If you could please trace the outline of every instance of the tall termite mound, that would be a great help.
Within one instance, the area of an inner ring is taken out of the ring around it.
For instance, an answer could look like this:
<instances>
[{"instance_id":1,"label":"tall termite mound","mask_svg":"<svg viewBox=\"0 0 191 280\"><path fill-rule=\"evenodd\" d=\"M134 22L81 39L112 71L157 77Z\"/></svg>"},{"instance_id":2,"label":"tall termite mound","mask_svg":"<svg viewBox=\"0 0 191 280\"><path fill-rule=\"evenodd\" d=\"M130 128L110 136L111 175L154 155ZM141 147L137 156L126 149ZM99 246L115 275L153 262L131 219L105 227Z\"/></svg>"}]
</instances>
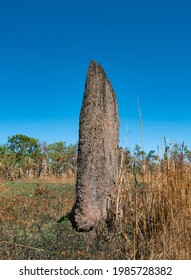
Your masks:
<instances>
[{"instance_id":1,"label":"tall termite mound","mask_svg":"<svg viewBox=\"0 0 191 280\"><path fill-rule=\"evenodd\" d=\"M79 140L78 147L77 172L77 180L76 185L77 195L76 202L72 210L72 215L74 224L77 230L89 231L101 220L106 219L110 208L112 196L115 190L117 181L118 161L118 148L119 128L118 107L115 93L101 65L91 60L89 67L86 80L85 91L80 116Z\"/></svg>"}]
</instances>

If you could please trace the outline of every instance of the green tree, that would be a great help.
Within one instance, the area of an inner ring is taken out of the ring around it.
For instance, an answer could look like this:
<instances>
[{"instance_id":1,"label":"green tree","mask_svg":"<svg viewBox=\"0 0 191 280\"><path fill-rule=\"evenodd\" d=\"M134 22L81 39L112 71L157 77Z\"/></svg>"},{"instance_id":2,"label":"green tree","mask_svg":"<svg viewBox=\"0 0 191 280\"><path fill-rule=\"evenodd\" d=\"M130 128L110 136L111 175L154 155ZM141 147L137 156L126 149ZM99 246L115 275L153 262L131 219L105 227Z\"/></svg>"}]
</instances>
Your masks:
<instances>
[{"instance_id":1,"label":"green tree","mask_svg":"<svg viewBox=\"0 0 191 280\"><path fill-rule=\"evenodd\" d=\"M186 145L184 148L184 153L186 161L189 163L191 162L191 149L190 151Z\"/></svg>"},{"instance_id":2,"label":"green tree","mask_svg":"<svg viewBox=\"0 0 191 280\"><path fill-rule=\"evenodd\" d=\"M150 171L154 171L154 169L158 160L159 160L159 156L157 154L156 156L156 151L154 150L150 150L146 156L146 161L147 167Z\"/></svg>"},{"instance_id":3,"label":"green tree","mask_svg":"<svg viewBox=\"0 0 191 280\"><path fill-rule=\"evenodd\" d=\"M76 172L77 164L77 154L78 146L77 144L73 145L71 143L67 148L66 163L65 165L66 169L66 173L72 172L74 174Z\"/></svg>"},{"instance_id":4,"label":"green tree","mask_svg":"<svg viewBox=\"0 0 191 280\"><path fill-rule=\"evenodd\" d=\"M15 153L9 149L8 148L6 144L4 144L0 146L0 160L1 164L9 166L9 165L12 166L15 164Z\"/></svg>"},{"instance_id":5,"label":"green tree","mask_svg":"<svg viewBox=\"0 0 191 280\"><path fill-rule=\"evenodd\" d=\"M54 175L59 176L65 171L66 160L67 156L67 147L65 142L60 141L49 145L48 145L47 149L48 159L51 170Z\"/></svg>"},{"instance_id":6,"label":"green tree","mask_svg":"<svg viewBox=\"0 0 191 280\"><path fill-rule=\"evenodd\" d=\"M8 139L7 148L15 153L16 157L16 160L19 161L23 159L25 157L35 158L40 152L40 144L38 139L33 138L20 134L18 134L11 137L8 137Z\"/></svg>"},{"instance_id":7,"label":"green tree","mask_svg":"<svg viewBox=\"0 0 191 280\"><path fill-rule=\"evenodd\" d=\"M23 171L25 175L29 176L30 172L33 168L36 159L41 152L40 148L40 144L38 139L33 138L20 134L18 134L11 137L8 137L7 149L13 153L14 157L14 167L22 168Z\"/></svg>"},{"instance_id":8,"label":"green tree","mask_svg":"<svg viewBox=\"0 0 191 280\"><path fill-rule=\"evenodd\" d=\"M52 173L56 176L60 176L64 173L68 173L70 172L75 173L76 169L77 155L77 145L72 145L67 146L65 142L60 141L53 144L48 145L47 151L47 155L49 163Z\"/></svg>"},{"instance_id":9,"label":"green tree","mask_svg":"<svg viewBox=\"0 0 191 280\"><path fill-rule=\"evenodd\" d=\"M133 154L135 159L138 161L142 162L144 159L146 155L146 154L141 148L138 144L136 144L134 150L134 154Z\"/></svg>"}]
</instances>

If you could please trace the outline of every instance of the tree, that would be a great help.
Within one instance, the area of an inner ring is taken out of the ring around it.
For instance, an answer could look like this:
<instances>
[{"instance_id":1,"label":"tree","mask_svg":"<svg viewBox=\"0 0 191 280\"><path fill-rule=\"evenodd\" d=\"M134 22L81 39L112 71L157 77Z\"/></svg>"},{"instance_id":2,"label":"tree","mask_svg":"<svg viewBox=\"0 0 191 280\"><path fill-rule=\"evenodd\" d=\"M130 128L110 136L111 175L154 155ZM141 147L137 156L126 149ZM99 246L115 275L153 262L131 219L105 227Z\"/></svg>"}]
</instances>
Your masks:
<instances>
[{"instance_id":1,"label":"tree","mask_svg":"<svg viewBox=\"0 0 191 280\"><path fill-rule=\"evenodd\" d=\"M186 145L184 148L184 154L187 161L188 162L190 163L191 161L191 149L190 151Z\"/></svg>"},{"instance_id":2,"label":"tree","mask_svg":"<svg viewBox=\"0 0 191 280\"><path fill-rule=\"evenodd\" d=\"M66 143L61 141L60 141L53 144L48 145L47 150L48 158L50 166L51 169L54 175L59 176L65 171L66 167L67 149Z\"/></svg>"},{"instance_id":3,"label":"tree","mask_svg":"<svg viewBox=\"0 0 191 280\"><path fill-rule=\"evenodd\" d=\"M8 140L7 147L16 154L16 157L18 161L24 157L26 156L30 156L30 158L35 158L36 155L39 154L40 150L40 144L38 139L33 138L20 134L18 134L11 137L8 137Z\"/></svg>"},{"instance_id":4,"label":"tree","mask_svg":"<svg viewBox=\"0 0 191 280\"><path fill-rule=\"evenodd\" d=\"M8 137L7 149L13 153L14 155L15 163L15 167L23 168L22 169L24 173L24 174L29 176L30 172L33 168L33 165L37 156L39 155L41 151L40 148L40 144L38 139L33 138L20 134L18 134L11 137Z\"/></svg>"},{"instance_id":5,"label":"tree","mask_svg":"<svg viewBox=\"0 0 191 280\"><path fill-rule=\"evenodd\" d=\"M141 148L138 144L136 144L134 150L134 156L136 160L141 162L142 161L143 161L146 155L146 154Z\"/></svg>"},{"instance_id":6,"label":"tree","mask_svg":"<svg viewBox=\"0 0 191 280\"><path fill-rule=\"evenodd\" d=\"M72 172L74 174L76 173L77 163L77 152L78 148L77 144L73 145L71 144L67 147L66 162L65 166L66 168L66 173L68 173Z\"/></svg>"}]
</instances>

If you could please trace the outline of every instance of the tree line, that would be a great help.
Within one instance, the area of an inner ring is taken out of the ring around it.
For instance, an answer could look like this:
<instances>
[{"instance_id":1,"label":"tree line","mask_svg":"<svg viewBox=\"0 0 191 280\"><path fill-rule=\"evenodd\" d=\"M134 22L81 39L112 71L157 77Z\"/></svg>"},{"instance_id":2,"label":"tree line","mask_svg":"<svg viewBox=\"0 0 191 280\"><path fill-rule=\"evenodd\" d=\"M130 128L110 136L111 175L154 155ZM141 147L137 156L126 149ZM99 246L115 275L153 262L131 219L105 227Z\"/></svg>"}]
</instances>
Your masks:
<instances>
[{"instance_id":1,"label":"tree line","mask_svg":"<svg viewBox=\"0 0 191 280\"><path fill-rule=\"evenodd\" d=\"M19 134L8 137L7 143L0 145L0 179L5 180L15 180L25 178L38 178L46 176L51 176L60 177L64 174L68 176L75 176L77 165L77 144L73 145L74 144L67 145L66 142L59 141L52 144L48 144L45 142L40 142L38 139ZM146 170L153 171L160 164L160 168L164 167L167 161L177 166L180 162L189 165L191 161L191 151L184 144L176 144L176 143L167 145L165 140L165 145L162 153L158 151L152 150L146 153L137 143L132 151L127 148L119 148L119 168L123 167L141 173Z\"/></svg>"},{"instance_id":2,"label":"tree line","mask_svg":"<svg viewBox=\"0 0 191 280\"><path fill-rule=\"evenodd\" d=\"M0 145L0 178L4 180L14 180L23 178L36 177L40 177L52 175L60 177L64 174L70 175L75 174L76 170L77 149L77 145L66 145L66 143L61 141L52 144L48 144L45 142L40 142L38 139L26 136L27 135L18 134L7 138L9 139L6 144Z\"/></svg>"}]
</instances>

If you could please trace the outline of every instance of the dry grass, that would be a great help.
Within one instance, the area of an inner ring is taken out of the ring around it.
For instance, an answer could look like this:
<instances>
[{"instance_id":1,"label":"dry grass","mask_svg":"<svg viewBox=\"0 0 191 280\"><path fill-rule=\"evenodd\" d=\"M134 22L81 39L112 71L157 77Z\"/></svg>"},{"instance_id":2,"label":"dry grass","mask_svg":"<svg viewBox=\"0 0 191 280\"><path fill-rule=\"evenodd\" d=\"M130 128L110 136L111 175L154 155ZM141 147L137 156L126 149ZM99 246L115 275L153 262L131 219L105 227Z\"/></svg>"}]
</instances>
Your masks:
<instances>
[{"instance_id":1,"label":"dry grass","mask_svg":"<svg viewBox=\"0 0 191 280\"><path fill-rule=\"evenodd\" d=\"M35 183L46 183L59 184L70 185L74 185L76 180L76 177L74 175L70 175L62 174L62 176L58 177L52 175L41 177L36 178L34 177L24 179L20 179L16 181L18 182Z\"/></svg>"},{"instance_id":2,"label":"dry grass","mask_svg":"<svg viewBox=\"0 0 191 280\"><path fill-rule=\"evenodd\" d=\"M0 259L65 259L80 258L87 245L86 238L83 234L76 233L72 228L67 215L70 211L75 199L75 188L71 185L64 185L60 183L34 182L4 182L4 187L0 194ZM57 222L63 216L65 217L61 223Z\"/></svg>"},{"instance_id":3,"label":"dry grass","mask_svg":"<svg viewBox=\"0 0 191 280\"><path fill-rule=\"evenodd\" d=\"M5 182L0 187L0 259L191 259L191 169L180 154L178 161L168 159L159 160L152 167L144 161L144 168L137 169L135 165L128 166L124 164L122 159L119 175L118 189L107 223L101 221L92 233L77 233L72 227L67 215L70 211L75 201L75 185L67 185L63 178L58 180L52 179L33 182ZM64 216L62 222L58 223L59 219Z\"/></svg>"},{"instance_id":4,"label":"dry grass","mask_svg":"<svg viewBox=\"0 0 191 280\"><path fill-rule=\"evenodd\" d=\"M121 176L118 186L116 212L117 214L114 220L116 234L115 237L119 239L119 237L124 240L123 252L122 258L139 259L191 259L191 169L184 161L181 155L178 161L166 160L162 160L157 163L151 171L148 165L143 167L142 172L138 172L133 169L123 170Z\"/></svg>"}]
</instances>

